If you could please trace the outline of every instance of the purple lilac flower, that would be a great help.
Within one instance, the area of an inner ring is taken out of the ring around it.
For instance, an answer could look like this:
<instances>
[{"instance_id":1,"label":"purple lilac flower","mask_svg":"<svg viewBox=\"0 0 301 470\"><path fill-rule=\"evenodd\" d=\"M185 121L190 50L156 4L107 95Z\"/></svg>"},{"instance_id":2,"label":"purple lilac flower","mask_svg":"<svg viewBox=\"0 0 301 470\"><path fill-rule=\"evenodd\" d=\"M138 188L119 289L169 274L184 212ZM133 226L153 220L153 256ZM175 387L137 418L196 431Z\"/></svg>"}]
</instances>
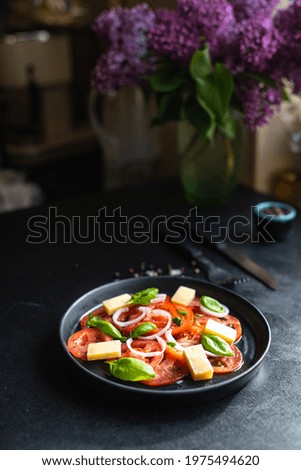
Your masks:
<instances>
[{"instance_id":1,"label":"purple lilac flower","mask_svg":"<svg viewBox=\"0 0 301 470\"><path fill-rule=\"evenodd\" d=\"M106 39L111 43L116 42L116 38L119 30L121 29L124 15L123 9L119 8L106 11L102 12L95 20L92 28L99 40Z\"/></svg>"},{"instance_id":2,"label":"purple lilac flower","mask_svg":"<svg viewBox=\"0 0 301 470\"><path fill-rule=\"evenodd\" d=\"M299 53L301 49L301 0L296 0L290 4L288 8L279 10L275 17L274 23L279 33L281 40L283 46L296 49Z\"/></svg>"},{"instance_id":3,"label":"purple lilac flower","mask_svg":"<svg viewBox=\"0 0 301 470\"><path fill-rule=\"evenodd\" d=\"M242 63L246 63L251 67L252 71L256 71L260 72L264 71L267 61L273 58L279 47L279 38L276 30L273 26L273 22L271 18L265 18L263 15L259 14L253 18L247 20L243 20L240 24L241 33L240 36L240 54Z\"/></svg>"},{"instance_id":4,"label":"purple lilac flower","mask_svg":"<svg viewBox=\"0 0 301 470\"><path fill-rule=\"evenodd\" d=\"M293 82L295 92L300 94L301 90L301 7L301 0L295 0L284 10L279 10L275 17L274 22L276 28L279 36L280 47L269 71L272 77L279 80L284 77Z\"/></svg>"},{"instance_id":5,"label":"purple lilac flower","mask_svg":"<svg viewBox=\"0 0 301 470\"><path fill-rule=\"evenodd\" d=\"M250 80L246 80L239 83L236 89L237 93L242 105L245 124L252 130L256 130L257 128L266 124L279 107L282 100L281 88L270 88L262 87L261 84Z\"/></svg>"},{"instance_id":6,"label":"purple lilac flower","mask_svg":"<svg viewBox=\"0 0 301 470\"><path fill-rule=\"evenodd\" d=\"M158 56L167 56L174 60L185 64L189 62L194 52L202 45L199 32L198 31L194 24L190 24L186 17L179 16L178 12L162 8L155 11L155 21L153 25L149 30L147 36L150 47Z\"/></svg>"},{"instance_id":7,"label":"purple lilac flower","mask_svg":"<svg viewBox=\"0 0 301 470\"><path fill-rule=\"evenodd\" d=\"M244 19L251 18L255 16L259 13L263 15L267 18L267 17L271 17L272 12L274 8L279 2L281 0L228 0L232 4L234 13L237 20L240 21Z\"/></svg>"},{"instance_id":8,"label":"purple lilac flower","mask_svg":"<svg viewBox=\"0 0 301 470\"><path fill-rule=\"evenodd\" d=\"M177 0L175 11L164 9L158 9L156 12L156 18L153 26L148 33L148 38L151 48L160 56L167 56L176 61L179 61L185 64L189 62L194 52L207 42L213 57L221 54L225 43L228 43L230 27L234 21L234 17L231 5L225 0L183 0Z\"/></svg>"},{"instance_id":9,"label":"purple lilac flower","mask_svg":"<svg viewBox=\"0 0 301 470\"><path fill-rule=\"evenodd\" d=\"M133 83L137 83L142 76L149 72L152 68L151 62L146 60L147 47L146 32L154 22L154 14L147 4L140 4L133 8L126 8L118 7L110 11L106 11L99 15L92 28L100 39L107 39L109 42L109 48L99 59L93 72L92 77L92 86L102 93Z\"/></svg>"},{"instance_id":10,"label":"purple lilac flower","mask_svg":"<svg viewBox=\"0 0 301 470\"><path fill-rule=\"evenodd\" d=\"M227 0L177 0L176 9L179 18L185 18L185 21L198 32L199 36L203 38L208 44L211 53L213 57L221 55L224 49L224 45L230 40L234 21L233 9Z\"/></svg>"}]
</instances>

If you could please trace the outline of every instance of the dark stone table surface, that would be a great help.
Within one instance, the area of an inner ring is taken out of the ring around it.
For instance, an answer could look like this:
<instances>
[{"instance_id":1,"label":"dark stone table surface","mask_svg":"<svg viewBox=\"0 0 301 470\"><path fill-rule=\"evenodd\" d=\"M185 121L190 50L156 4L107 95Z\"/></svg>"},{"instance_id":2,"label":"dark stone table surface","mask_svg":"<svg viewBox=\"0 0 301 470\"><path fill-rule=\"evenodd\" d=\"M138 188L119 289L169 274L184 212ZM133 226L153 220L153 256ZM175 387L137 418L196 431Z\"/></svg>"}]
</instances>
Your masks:
<instances>
[{"instance_id":1,"label":"dark stone table surface","mask_svg":"<svg viewBox=\"0 0 301 470\"><path fill-rule=\"evenodd\" d=\"M28 221L38 215L49 217L49 207L45 205L33 209L0 215L1 337L0 357L1 361L0 448L7 449L301 449L301 443L301 230L300 214L285 242L267 244L245 242L238 247L267 269L280 281L278 291L272 291L250 276L250 282L235 285L234 290L256 304L266 316L272 330L272 341L270 349L254 379L238 393L210 404L164 409L110 398L88 385L70 369L59 342L58 331L60 319L70 304L87 291L112 280L114 271L119 271L122 278L128 276L128 267L138 268L142 261L164 269L169 264L189 270L189 261L184 255L169 246L148 241L140 244L115 242L108 245L97 239L91 243L63 243L63 230L58 223L57 242L27 243L28 235L38 235L29 232ZM179 182L172 180L109 192L105 194L93 193L86 196L57 201L51 205L57 208L57 214L65 217L80 216L84 224L88 216L96 216L100 208L107 207L108 214L120 206L123 214L129 216L140 214L151 220L157 215L188 215L189 206L184 202ZM224 225L235 215L251 218L251 206L265 198L251 190L240 186L231 203L221 209L199 211L204 216L220 215ZM246 274L218 253L204 246L205 253L240 279Z\"/></svg>"}]
</instances>

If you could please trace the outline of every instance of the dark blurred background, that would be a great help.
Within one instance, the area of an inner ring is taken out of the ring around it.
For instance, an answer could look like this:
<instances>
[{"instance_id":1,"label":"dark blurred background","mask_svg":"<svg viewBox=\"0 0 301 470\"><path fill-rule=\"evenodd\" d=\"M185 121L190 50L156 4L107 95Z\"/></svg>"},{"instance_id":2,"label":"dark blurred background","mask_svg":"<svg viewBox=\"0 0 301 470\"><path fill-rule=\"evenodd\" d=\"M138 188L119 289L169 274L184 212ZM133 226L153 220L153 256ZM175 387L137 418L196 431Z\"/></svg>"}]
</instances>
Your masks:
<instances>
[{"instance_id":1,"label":"dark blurred background","mask_svg":"<svg viewBox=\"0 0 301 470\"><path fill-rule=\"evenodd\" d=\"M119 4L133 5L140 2L123 2L99 0L1 0L0 27L0 166L1 172L0 185L24 184L24 180L29 180L38 186L44 199L50 200L59 197L82 193L96 189L107 189L133 182L135 175L132 168L122 180L115 176L106 182L106 165L102 139L93 128L89 114L90 76L100 52L100 46L91 30L93 20L101 10ZM158 168L158 160L160 132L150 137L156 140L153 146L148 169L142 177L148 178L159 172L171 174L177 172L177 161L164 163ZM94 97L97 119L102 122L102 111L104 104L101 97ZM120 115L120 99L116 101L116 96L105 106ZM123 101L136 100L140 101L140 96L121 97ZM176 150L176 143L169 142L164 144L172 151L172 146ZM139 173L141 179L141 168L147 167L147 162L143 161ZM112 115L106 118L106 126L109 119L115 119ZM166 1L161 4L170 5L174 3ZM140 146L147 146L147 142L143 141ZM128 152L133 150L129 147Z\"/></svg>"},{"instance_id":2,"label":"dark blurred background","mask_svg":"<svg viewBox=\"0 0 301 470\"><path fill-rule=\"evenodd\" d=\"M173 123L151 130L149 126L152 103L146 111L140 90L123 90L119 93L103 97L91 94L90 81L91 72L101 51L100 46L91 28L94 19L101 10L117 5L130 6L142 2L126 0L1 0L0 9L0 212L8 210L75 194L83 194L96 189L104 190L131 184L138 180L177 175L179 166L179 159L177 145L177 127ZM289 150L289 133L278 119L255 137L246 132L242 182L268 194L272 192L271 176L277 171L289 171L288 179L300 166L301 160ZM154 7L174 6L175 0L152 1L147 2ZM299 180L298 185L301 201L301 184ZM301 156L301 146L296 153Z\"/></svg>"}]
</instances>

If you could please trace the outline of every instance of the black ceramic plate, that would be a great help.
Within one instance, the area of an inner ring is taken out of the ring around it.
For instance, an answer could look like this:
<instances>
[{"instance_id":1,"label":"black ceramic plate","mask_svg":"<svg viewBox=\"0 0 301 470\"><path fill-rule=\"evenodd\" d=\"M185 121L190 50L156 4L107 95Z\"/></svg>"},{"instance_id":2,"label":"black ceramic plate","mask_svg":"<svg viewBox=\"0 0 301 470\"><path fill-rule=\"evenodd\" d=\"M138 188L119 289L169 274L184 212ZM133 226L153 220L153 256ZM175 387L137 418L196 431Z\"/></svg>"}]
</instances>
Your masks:
<instances>
[{"instance_id":1,"label":"black ceramic plate","mask_svg":"<svg viewBox=\"0 0 301 470\"><path fill-rule=\"evenodd\" d=\"M191 278L172 278L163 276L155 278L146 278L128 279L104 285L89 292L77 300L67 311L63 317L60 326L60 339L69 358L75 365L83 378L88 375L96 381L103 390L107 390L111 393L116 392L122 398L128 397L136 399L146 399L150 402L154 400L161 404L167 403L168 405L205 403L216 400L233 393L245 386L255 375L270 345L270 328L265 318L258 308L244 298L231 291L213 284ZM123 293L132 293L150 287L158 287L161 292L172 295L180 285L184 285L196 289L197 295L206 295L216 298L222 303L228 306L232 315L236 316L242 322L243 336L237 344L244 357L244 364L238 371L222 376L215 376L211 381L193 381L189 375L181 383L160 387L148 387L140 383L128 382L123 382L109 375L107 364L100 361L92 362L83 361L75 358L68 352L66 345L69 336L79 328L79 319L87 311L107 299Z\"/></svg>"}]
</instances>

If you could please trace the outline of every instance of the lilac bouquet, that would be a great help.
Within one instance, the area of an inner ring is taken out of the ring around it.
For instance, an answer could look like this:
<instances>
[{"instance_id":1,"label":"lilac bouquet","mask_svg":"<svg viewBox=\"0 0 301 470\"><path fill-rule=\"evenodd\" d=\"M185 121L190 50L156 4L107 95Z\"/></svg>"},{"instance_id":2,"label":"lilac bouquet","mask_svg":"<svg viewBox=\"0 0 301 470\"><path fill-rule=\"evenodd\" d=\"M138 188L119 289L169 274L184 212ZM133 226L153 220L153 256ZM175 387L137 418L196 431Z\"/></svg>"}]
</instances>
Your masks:
<instances>
[{"instance_id":1,"label":"lilac bouquet","mask_svg":"<svg viewBox=\"0 0 301 470\"><path fill-rule=\"evenodd\" d=\"M153 124L163 124L169 121L186 119L193 125L202 139L212 139L217 130L233 140L238 116L242 117L246 125L252 130L264 125L277 110L282 100L288 99L284 84L289 82L294 92L301 93L301 0L293 0L286 9L275 9L280 0L177 0L174 10L163 8L153 10L145 3L129 8L118 7L100 14L92 27L101 42L107 46L96 64L92 78L92 86L102 94L130 84L138 84L156 93L158 114Z\"/></svg>"}]
</instances>

